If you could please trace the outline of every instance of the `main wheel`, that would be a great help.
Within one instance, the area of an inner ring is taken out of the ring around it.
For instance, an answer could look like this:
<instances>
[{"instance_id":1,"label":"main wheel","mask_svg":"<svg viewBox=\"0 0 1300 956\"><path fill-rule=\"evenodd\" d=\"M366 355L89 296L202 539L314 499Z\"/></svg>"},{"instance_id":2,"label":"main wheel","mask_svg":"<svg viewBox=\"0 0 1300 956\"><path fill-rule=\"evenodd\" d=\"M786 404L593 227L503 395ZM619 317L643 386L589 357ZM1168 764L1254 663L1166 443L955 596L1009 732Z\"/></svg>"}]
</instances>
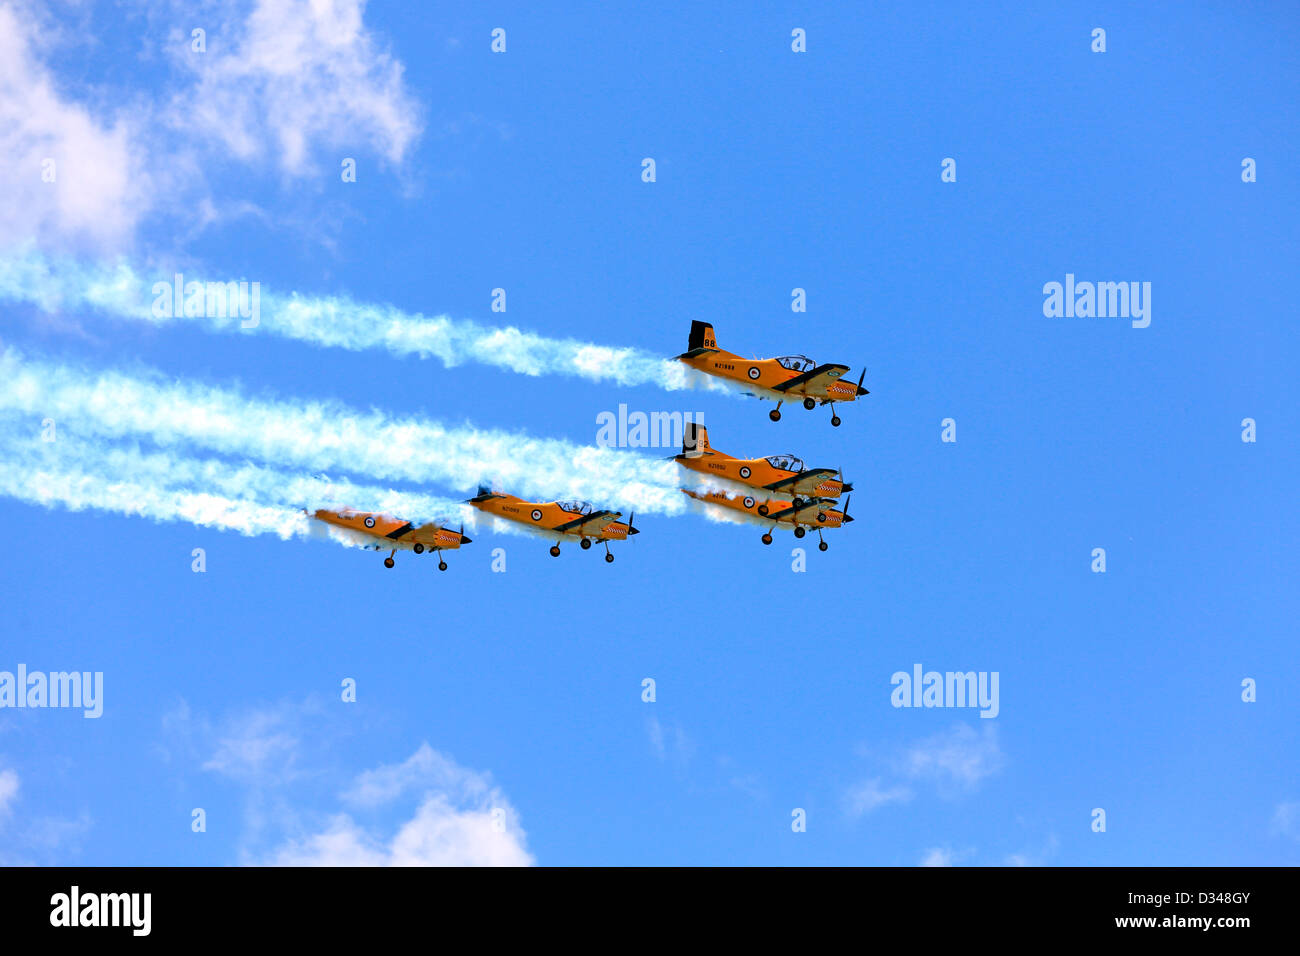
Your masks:
<instances>
[{"instance_id":1,"label":"main wheel","mask_svg":"<svg viewBox=\"0 0 1300 956\"><path fill-rule=\"evenodd\" d=\"M763 544L768 545L772 544L773 539L770 533L765 533L762 537Z\"/></svg>"},{"instance_id":2,"label":"main wheel","mask_svg":"<svg viewBox=\"0 0 1300 956\"><path fill-rule=\"evenodd\" d=\"M415 554L421 554L424 552L425 548L423 544L418 542L414 544L412 549Z\"/></svg>"},{"instance_id":3,"label":"main wheel","mask_svg":"<svg viewBox=\"0 0 1300 956\"><path fill-rule=\"evenodd\" d=\"M810 398L805 398L803 401L803 405L806 409L811 410L816 407L816 403L814 399Z\"/></svg>"},{"instance_id":4,"label":"main wheel","mask_svg":"<svg viewBox=\"0 0 1300 956\"><path fill-rule=\"evenodd\" d=\"M769 412L769 417L771 421L776 422L781 419L781 415L779 409L774 409Z\"/></svg>"},{"instance_id":5,"label":"main wheel","mask_svg":"<svg viewBox=\"0 0 1300 956\"><path fill-rule=\"evenodd\" d=\"M612 563L614 560L614 555L611 553L606 553L605 558L606 563Z\"/></svg>"},{"instance_id":6,"label":"main wheel","mask_svg":"<svg viewBox=\"0 0 1300 956\"><path fill-rule=\"evenodd\" d=\"M583 538L580 542L580 548L584 550L588 550L592 547L590 539Z\"/></svg>"},{"instance_id":7,"label":"main wheel","mask_svg":"<svg viewBox=\"0 0 1300 956\"><path fill-rule=\"evenodd\" d=\"M828 549L828 545L825 541L821 541L818 546L819 550L824 552Z\"/></svg>"},{"instance_id":8,"label":"main wheel","mask_svg":"<svg viewBox=\"0 0 1300 956\"><path fill-rule=\"evenodd\" d=\"M837 416L833 416L831 420L832 427L839 427L841 423L841 419Z\"/></svg>"},{"instance_id":9,"label":"main wheel","mask_svg":"<svg viewBox=\"0 0 1300 956\"><path fill-rule=\"evenodd\" d=\"M806 533L806 529L801 526L796 526L794 530L794 534L796 538L803 538Z\"/></svg>"},{"instance_id":10,"label":"main wheel","mask_svg":"<svg viewBox=\"0 0 1300 956\"><path fill-rule=\"evenodd\" d=\"M548 550L552 556L557 557L560 555L560 548L557 546L553 546Z\"/></svg>"},{"instance_id":11,"label":"main wheel","mask_svg":"<svg viewBox=\"0 0 1300 956\"><path fill-rule=\"evenodd\" d=\"M802 508L805 503L802 498L797 496L793 498L792 503L793 508L797 510Z\"/></svg>"},{"instance_id":12,"label":"main wheel","mask_svg":"<svg viewBox=\"0 0 1300 956\"><path fill-rule=\"evenodd\" d=\"M395 562L392 557L384 558L384 563L385 567L390 569L395 566Z\"/></svg>"},{"instance_id":13,"label":"main wheel","mask_svg":"<svg viewBox=\"0 0 1300 956\"><path fill-rule=\"evenodd\" d=\"M758 514L765 517L769 514L769 510L766 504L762 504L756 509Z\"/></svg>"},{"instance_id":14,"label":"main wheel","mask_svg":"<svg viewBox=\"0 0 1300 956\"><path fill-rule=\"evenodd\" d=\"M445 571L449 568L446 562L440 559L438 567L440 571Z\"/></svg>"}]
</instances>

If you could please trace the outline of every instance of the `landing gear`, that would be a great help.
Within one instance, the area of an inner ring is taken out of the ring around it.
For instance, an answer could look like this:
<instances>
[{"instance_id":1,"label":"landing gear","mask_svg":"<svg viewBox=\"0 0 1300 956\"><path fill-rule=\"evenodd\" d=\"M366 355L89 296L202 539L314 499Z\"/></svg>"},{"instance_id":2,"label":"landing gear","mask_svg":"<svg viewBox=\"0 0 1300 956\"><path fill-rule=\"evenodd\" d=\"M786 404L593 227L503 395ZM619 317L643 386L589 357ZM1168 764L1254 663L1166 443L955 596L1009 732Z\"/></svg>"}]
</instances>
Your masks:
<instances>
[{"instance_id":1,"label":"landing gear","mask_svg":"<svg viewBox=\"0 0 1300 956\"><path fill-rule=\"evenodd\" d=\"M384 559L384 563L385 567L391 569L395 566L395 561L391 555Z\"/></svg>"},{"instance_id":2,"label":"landing gear","mask_svg":"<svg viewBox=\"0 0 1300 956\"><path fill-rule=\"evenodd\" d=\"M605 546L605 559L606 563L612 563L614 560L614 556L609 550L609 546L607 541L604 542Z\"/></svg>"},{"instance_id":3,"label":"landing gear","mask_svg":"<svg viewBox=\"0 0 1300 956\"><path fill-rule=\"evenodd\" d=\"M421 543L418 542L413 545L412 549L414 553L418 555L423 553L425 550L425 546Z\"/></svg>"},{"instance_id":4,"label":"landing gear","mask_svg":"<svg viewBox=\"0 0 1300 956\"><path fill-rule=\"evenodd\" d=\"M549 549L549 553L554 557L558 557L560 554L560 549L557 544Z\"/></svg>"},{"instance_id":5,"label":"landing gear","mask_svg":"<svg viewBox=\"0 0 1300 956\"><path fill-rule=\"evenodd\" d=\"M770 511L765 503L757 507L757 513L761 516L766 517Z\"/></svg>"},{"instance_id":6,"label":"landing gear","mask_svg":"<svg viewBox=\"0 0 1300 956\"><path fill-rule=\"evenodd\" d=\"M794 533L795 537L801 539L805 536L806 532L805 528L801 526L796 526L794 529Z\"/></svg>"},{"instance_id":7,"label":"landing gear","mask_svg":"<svg viewBox=\"0 0 1300 956\"><path fill-rule=\"evenodd\" d=\"M445 560L440 559L438 566L439 571L445 571L449 568Z\"/></svg>"},{"instance_id":8,"label":"landing gear","mask_svg":"<svg viewBox=\"0 0 1300 956\"><path fill-rule=\"evenodd\" d=\"M803 401L804 408L808 410L812 410L816 407L816 403L814 399L810 398L805 398Z\"/></svg>"},{"instance_id":9,"label":"landing gear","mask_svg":"<svg viewBox=\"0 0 1300 956\"><path fill-rule=\"evenodd\" d=\"M837 416L833 414L831 421L832 427L839 427L841 423L841 419Z\"/></svg>"},{"instance_id":10,"label":"landing gear","mask_svg":"<svg viewBox=\"0 0 1300 956\"><path fill-rule=\"evenodd\" d=\"M582 538L580 541L580 546L582 550L588 550L592 547L590 539Z\"/></svg>"},{"instance_id":11,"label":"landing gear","mask_svg":"<svg viewBox=\"0 0 1300 956\"><path fill-rule=\"evenodd\" d=\"M776 422L780 421L781 417L778 405L778 409L774 409L769 412L769 417L771 421Z\"/></svg>"},{"instance_id":12,"label":"landing gear","mask_svg":"<svg viewBox=\"0 0 1300 956\"><path fill-rule=\"evenodd\" d=\"M771 545L773 541L773 536L769 533L764 533L761 539L764 545Z\"/></svg>"},{"instance_id":13,"label":"landing gear","mask_svg":"<svg viewBox=\"0 0 1300 956\"><path fill-rule=\"evenodd\" d=\"M824 539L819 541L818 549L823 552L828 551L828 546ZM821 532L818 528L819 539L821 538Z\"/></svg>"},{"instance_id":14,"label":"landing gear","mask_svg":"<svg viewBox=\"0 0 1300 956\"><path fill-rule=\"evenodd\" d=\"M797 510L802 508L805 503L803 499L797 496L793 498L792 503L793 508Z\"/></svg>"}]
</instances>

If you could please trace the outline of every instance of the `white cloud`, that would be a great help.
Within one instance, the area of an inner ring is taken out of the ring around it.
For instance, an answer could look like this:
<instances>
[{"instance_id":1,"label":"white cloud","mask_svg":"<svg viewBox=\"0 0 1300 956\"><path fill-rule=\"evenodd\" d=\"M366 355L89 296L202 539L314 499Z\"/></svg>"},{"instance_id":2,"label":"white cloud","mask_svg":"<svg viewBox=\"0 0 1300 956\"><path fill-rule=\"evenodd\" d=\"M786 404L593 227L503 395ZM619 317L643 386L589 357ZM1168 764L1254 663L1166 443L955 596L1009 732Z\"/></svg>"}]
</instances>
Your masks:
<instances>
[{"instance_id":1,"label":"white cloud","mask_svg":"<svg viewBox=\"0 0 1300 956\"><path fill-rule=\"evenodd\" d=\"M1283 835L1295 840L1300 840L1300 801L1280 802L1276 807L1272 819L1272 832L1276 835Z\"/></svg>"},{"instance_id":2,"label":"white cloud","mask_svg":"<svg viewBox=\"0 0 1300 956\"><path fill-rule=\"evenodd\" d=\"M901 771L910 778L926 778L936 780L942 785L970 789L1002 766L1004 758L998 744L994 727L985 725L982 732L978 732L963 723L950 731L925 739L904 754Z\"/></svg>"},{"instance_id":3,"label":"white cloud","mask_svg":"<svg viewBox=\"0 0 1300 956\"><path fill-rule=\"evenodd\" d=\"M904 750L900 756L889 764L891 780L877 776L850 787L845 795L845 805L850 816L861 816L887 804L907 802L913 797L918 782L931 783L942 796L950 796L975 789L981 781L1002 767L1004 758L997 741L995 728L988 726L978 732L961 723L949 731L924 739Z\"/></svg>"},{"instance_id":4,"label":"white cloud","mask_svg":"<svg viewBox=\"0 0 1300 956\"><path fill-rule=\"evenodd\" d=\"M273 710L251 711L233 722L220 734L214 754L202 764L202 769L217 772L240 781L264 783L274 779L290 779L294 774L299 740L286 727L284 713Z\"/></svg>"},{"instance_id":5,"label":"white cloud","mask_svg":"<svg viewBox=\"0 0 1300 956\"><path fill-rule=\"evenodd\" d=\"M186 238L217 221L264 214L241 196L211 196L207 174L230 159L288 177L312 176L324 150L336 176L341 158L375 155L392 164L402 164L424 125L404 78L404 68L363 25L364 0L257 0L252 4L220 0L195 10L184 4L146 12L147 47L166 50L173 70L160 90L75 88L49 68L49 47L75 45L74 57L121 55L121 50L101 50L91 15L66 30L44 7L19 0L0 0L0 165L6 169L6 199L0 206L0 246L34 242L41 247L105 253L130 249L140 225L153 216L170 216L169 235ZM164 26L182 12L205 23L207 52L192 52L189 33ZM54 162L52 183L41 179L47 159ZM276 223L297 214L281 210Z\"/></svg>"},{"instance_id":6,"label":"white cloud","mask_svg":"<svg viewBox=\"0 0 1300 956\"><path fill-rule=\"evenodd\" d=\"M150 203L151 187L137 140L138 130L121 117L97 118L88 107L70 99L38 56L33 33L36 27L28 10L6 3L0 5L0 160L6 168L5 200L0 205L0 242L13 243L32 238L43 245L66 237L96 250L115 247L127 240ZM53 161L53 182L42 181L46 161Z\"/></svg>"},{"instance_id":7,"label":"white cloud","mask_svg":"<svg viewBox=\"0 0 1300 956\"><path fill-rule=\"evenodd\" d=\"M944 848L933 848L926 851L919 865L922 867L949 867L953 866L953 854L951 850Z\"/></svg>"},{"instance_id":8,"label":"white cloud","mask_svg":"<svg viewBox=\"0 0 1300 956\"><path fill-rule=\"evenodd\" d=\"M361 773L343 795L344 801L368 809L392 803L414 792L419 794L415 816L401 823L391 837L382 836L378 826L364 827L347 814L336 814L320 832L287 841L260 861L272 865L299 866L527 866L535 861L526 848L526 839L517 811L487 775L467 769L423 743L411 757L399 764L383 766Z\"/></svg>"},{"instance_id":9,"label":"white cloud","mask_svg":"<svg viewBox=\"0 0 1300 956\"><path fill-rule=\"evenodd\" d=\"M7 815L17 795L20 784L18 776L14 770L0 770L0 816Z\"/></svg>"},{"instance_id":10,"label":"white cloud","mask_svg":"<svg viewBox=\"0 0 1300 956\"><path fill-rule=\"evenodd\" d=\"M231 155L246 162L270 159L285 173L302 176L311 170L311 148L317 143L332 147L369 147L393 163L400 163L422 128L418 112L404 85L402 63L386 53L362 23L365 0L258 0L246 18L238 18L229 7L207 34L207 52L192 53L186 36L173 39L174 62L196 80L173 98L171 122L189 135L219 139Z\"/></svg>"},{"instance_id":11,"label":"white cloud","mask_svg":"<svg viewBox=\"0 0 1300 956\"><path fill-rule=\"evenodd\" d=\"M872 778L856 785L849 790L846 800L849 813L854 816L859 816L891 803L906 802L912 798L912 790L904 785L884 786L880 778Z\"/></svg>"}]
</instances>

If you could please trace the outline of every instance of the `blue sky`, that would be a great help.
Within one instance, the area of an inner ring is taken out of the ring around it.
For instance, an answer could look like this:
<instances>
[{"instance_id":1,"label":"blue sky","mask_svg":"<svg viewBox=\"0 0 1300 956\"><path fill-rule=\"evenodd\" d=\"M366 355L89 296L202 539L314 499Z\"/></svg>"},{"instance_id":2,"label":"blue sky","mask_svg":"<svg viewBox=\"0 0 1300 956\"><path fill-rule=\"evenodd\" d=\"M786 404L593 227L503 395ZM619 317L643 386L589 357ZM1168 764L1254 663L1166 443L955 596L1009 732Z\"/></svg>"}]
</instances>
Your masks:
<instances>
[{"instance_id":1,"label":"blue sky","mask_svg":"<svg viewBox=\"0 0 1300 956\"><path fill-rule=\"evenodd\" d=\"M602 411L702 411L715 446L742 456L785 453L846 472L855 519L795 573L788 531L764 549L758 529L646 508L615 563L480 526L445 574L407 553L387 572L376 555L312 539L254 535L2 496L0 669L103 671L104 716L90 721L75 710L0 710L0 861L90 865L363 862L638 864L1290 865L1300 861L1295 474L1297 187L1296 13L1288 4L1060 5L1027 13L1010 4L726 5L711 11L590 2L554 14L531 4L336 4L319 19L302 3L2 4L1 150L16 186L0 220L0 263L26 255L165 278L176 268L308 297L336 297L667 357L684 350L691 320L711 321L723 347L755 357L799 352L865 369L870 393L832 430L826 412L790 407L777 425L753 399L360 350L321 347L284 337L127 321L102 309L5 300L0 343L26 361L214 387L264 401L340 403L361 412L591 446ZM1000 712L891 707L891 674L925 670L998 672ZM1150 282L1152 322L1044 316L1044 283L1081 280ZM401 493L464 498L464 482L400 480L359 467L329 475ZM123 432L112 446L239 465L243 453L161 446L153 435ZM15 442L40 434L38 410L0 414ZM621 449L623 468L653 467L670 449ZM76 418L59 420L58 455L90 433ZM290 475L311 475L305 463L249 458ZM39 160L53 155L68 172L43 185ZM191 28L207 29L205 60L189 52ZM357 182L340 181L342 158L357 159ZM492 289L507 289L508 312L491 312ZM807 290L807 313L791 312L791 289ZM792 29L806 30L807 53L791 51Z\"/></svg>"}]
</instances>

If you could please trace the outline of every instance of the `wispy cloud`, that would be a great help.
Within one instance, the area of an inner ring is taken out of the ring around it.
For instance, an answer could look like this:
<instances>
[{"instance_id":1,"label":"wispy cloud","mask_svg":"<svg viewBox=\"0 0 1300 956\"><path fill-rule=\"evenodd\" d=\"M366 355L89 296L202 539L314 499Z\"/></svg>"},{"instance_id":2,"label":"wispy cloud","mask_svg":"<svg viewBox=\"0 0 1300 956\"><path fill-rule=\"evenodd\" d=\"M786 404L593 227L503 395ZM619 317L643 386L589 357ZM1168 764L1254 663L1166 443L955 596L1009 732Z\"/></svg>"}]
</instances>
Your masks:
<instances>
[{"instance_id":1,"label":"wispy cloud","mask_svg":"<svg viewBox=\"0 0 1300 956\"><path fill-rule=\"evenodd\" d=\"M951 798L974 790L985 779L1003 767L1005 758L998 744L995 727L985 726L979 732L964 724L958 724L950 730L924 739L904 748L894 759L885 762L885 772L849 787L844 796L845 810L852 816L862 816L886 805L909 802L915 795L920 784L929 783L940 796Z\"/></svg>"},{"instance_id":2,"label":"wispy cloud","mask_svg":"<svg viewBox=\"0 0 1300 956\"><path fill-rule=\"evenodd\" d=\"M0 3L0 159L11 172L0 214L0 246L33 240L43 247L103 252L130 247L142 222L164 216L189 231L248 209L247 199L213 199L208 176L235 161L250 178L261 170L299 181L319 173L320 155L330 149L330 164L338 164L342 146L392 165L403 164L424 126L420 110L405 81L403 65L363 23L364 0L258 0L251 4L218 0L146 10L146 31L156 37L170 67L159 93L122 85L92 93L62 81L51 67L53 47L93 43L96 13L87 13L77 30L59 30L41 4L10 0ZM190 27L205 29L204 50L195 50ZM184 11L185 32L172 25L179 11Z\"/></svg>"}]
</instances>

